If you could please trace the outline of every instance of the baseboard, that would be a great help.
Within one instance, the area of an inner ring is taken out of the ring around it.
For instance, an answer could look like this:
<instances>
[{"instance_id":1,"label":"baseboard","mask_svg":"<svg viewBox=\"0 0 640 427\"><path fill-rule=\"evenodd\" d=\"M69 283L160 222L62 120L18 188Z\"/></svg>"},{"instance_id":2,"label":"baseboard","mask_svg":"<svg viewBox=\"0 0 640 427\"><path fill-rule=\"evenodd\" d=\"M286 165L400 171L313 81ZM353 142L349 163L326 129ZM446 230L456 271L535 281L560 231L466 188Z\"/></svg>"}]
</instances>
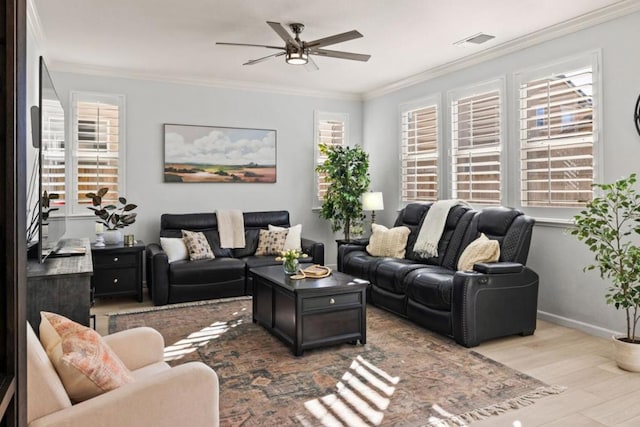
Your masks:
<instances>
[{"instance_id":1,"label":"baseboard","mask_svg":"<svg viewBox=\"0 0 640 427\"><path fill-rule=\"evenodd\" d=\"M546 312L538 310L538 318L556 324L579 330L591 335L606 338L610 338L614 335L627 335L622 332L611 330L583 322Z\"/></svg>"}]
</instances>

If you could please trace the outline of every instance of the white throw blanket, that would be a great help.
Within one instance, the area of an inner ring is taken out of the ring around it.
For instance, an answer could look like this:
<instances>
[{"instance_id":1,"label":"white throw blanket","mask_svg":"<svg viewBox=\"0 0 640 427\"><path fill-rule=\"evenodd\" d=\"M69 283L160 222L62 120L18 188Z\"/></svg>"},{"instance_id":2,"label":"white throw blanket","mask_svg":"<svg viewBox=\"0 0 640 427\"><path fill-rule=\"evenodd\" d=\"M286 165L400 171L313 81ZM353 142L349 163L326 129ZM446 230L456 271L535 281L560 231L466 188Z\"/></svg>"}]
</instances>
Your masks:
<instances>
[{"instance_id":1,"label":"white throw blanket","mask_svg":"<svg viewBox=\"0 0 640 427\"><path fill-rule=\"evenodd\" d=\"M426 258L438 256L438 245L444 229L449 212L454 206L461 205L469 206L465 201L456 199L449 199L447 200L441 200L434 202L428 211L419 232L413 251L422 257Z\"/></svg>"},{"instance_id":2,"label":"white throw blanket","mask_svg":"<svg viewBox=\"0 0 640 427\"><path fill-rule=\"evenodd\" d=\"M242 211L240 210L217 210L216 213L218 225L218 231L220 239L220 244L221 248L244 248L246 244L245 239L244 221Z\"/></svg>"}]
</instances>

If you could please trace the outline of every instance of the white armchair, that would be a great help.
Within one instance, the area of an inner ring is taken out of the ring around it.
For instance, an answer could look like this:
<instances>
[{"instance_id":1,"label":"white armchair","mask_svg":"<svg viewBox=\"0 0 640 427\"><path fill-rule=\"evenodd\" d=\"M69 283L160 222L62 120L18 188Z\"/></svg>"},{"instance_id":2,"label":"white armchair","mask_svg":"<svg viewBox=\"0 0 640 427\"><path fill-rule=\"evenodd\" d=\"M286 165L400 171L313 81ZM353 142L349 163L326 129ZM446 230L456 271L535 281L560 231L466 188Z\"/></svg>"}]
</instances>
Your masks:
<instances>
[{"instance_id":1,"label":"white armchair","mask_svg":"<svg viewBox=\"0 0 640 427\"><path fill-rule=\"evenodd\" d=\"M164 340L158 332L148 327L135 328L103 337L111 348L132 372L135 381L80 403L72 404L52 364L31 327L27 323L27 419L29 427L56 426L75 427L110 427L114 426L157 427L168 426L210 427L219 425L219 390L218 377L212 369L200 362L190 362L172 368L163 361Z\"/></svg>"}]
</instances>

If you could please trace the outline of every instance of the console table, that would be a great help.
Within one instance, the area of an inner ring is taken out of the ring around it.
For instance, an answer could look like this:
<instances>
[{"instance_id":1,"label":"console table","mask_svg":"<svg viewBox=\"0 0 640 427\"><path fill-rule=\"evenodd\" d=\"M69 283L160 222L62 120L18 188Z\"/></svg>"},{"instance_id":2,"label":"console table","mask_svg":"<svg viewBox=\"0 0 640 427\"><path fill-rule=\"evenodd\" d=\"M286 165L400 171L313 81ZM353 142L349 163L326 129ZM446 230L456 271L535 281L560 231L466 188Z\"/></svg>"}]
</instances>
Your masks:
<instances>
[{"instance_id":1,"label":"console table","mask_svg":"<svg viewBox=\"0 0 640 427\"><path fill-rule=\"evenodd\" d=\"M137 297L138 303L143 301L142 284L143 255L145 248L144 242L138 240L133 246L126 246L121 243L98 248L92 245L91 250L93 258L94 275L91 281L93 294L92 299L96 297L111 296L133 295Z\"/></svg>"},{"instance_id":2,"label":"console table","mask_svg":"<svg viewBox=\"0 0 640 427\"><path fill-rule=\"evenodd\" d=\"M40 263L36 260L28 260L27 265L27 319L37 334L39 333L40 311L54 312L86 326L90 326L90 282L93 271L89 239L81 239L86 251L85 255L56 258L48 258L44 263Z\"/></svg>"}]
</instances>

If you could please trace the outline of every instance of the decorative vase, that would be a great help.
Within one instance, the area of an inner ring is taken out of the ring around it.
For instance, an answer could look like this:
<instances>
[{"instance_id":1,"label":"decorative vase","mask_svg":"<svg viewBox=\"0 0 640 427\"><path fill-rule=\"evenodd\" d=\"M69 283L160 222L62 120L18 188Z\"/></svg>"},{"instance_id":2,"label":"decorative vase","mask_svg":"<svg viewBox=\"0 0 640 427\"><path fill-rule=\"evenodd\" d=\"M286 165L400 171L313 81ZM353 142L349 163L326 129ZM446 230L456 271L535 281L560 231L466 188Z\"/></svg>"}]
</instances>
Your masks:
<instances>
[{"instance_id":1,"label":"decorative vase","mask_svg":"<svg viewBox=\"0 0 640 427\"><path fill-rule=\"evenodd\" d=\"M285 259L283 262L283 267L285 274L289 275L293 275L297 273L298 269L299 262L298 259L293 259L289 260Z\"/></svg>"},{"instance_id":2,"label":"decorative vase","mask_svg":"<svg viewBox=\"0 0 640 427\"><path fill-rule=\"evenodd\" d=\"M122 243L123 239L123 236L120 230L116 229L112 229L114 230L105 230L104 233L104 242L107 244L117 244Z\"/></svg>"},{"instance_id":3,"label":"decorative vase","mask_svg":"<svg viewBox=\"0 0 640 427\"><path fill-rule=\"evenodd\" d=\"M640 344L626 342L619 339L620 337L613 336L615 356L615 360L618 366L622 369L633 372L640 372Z\"/></svg>"}]
</instances>

